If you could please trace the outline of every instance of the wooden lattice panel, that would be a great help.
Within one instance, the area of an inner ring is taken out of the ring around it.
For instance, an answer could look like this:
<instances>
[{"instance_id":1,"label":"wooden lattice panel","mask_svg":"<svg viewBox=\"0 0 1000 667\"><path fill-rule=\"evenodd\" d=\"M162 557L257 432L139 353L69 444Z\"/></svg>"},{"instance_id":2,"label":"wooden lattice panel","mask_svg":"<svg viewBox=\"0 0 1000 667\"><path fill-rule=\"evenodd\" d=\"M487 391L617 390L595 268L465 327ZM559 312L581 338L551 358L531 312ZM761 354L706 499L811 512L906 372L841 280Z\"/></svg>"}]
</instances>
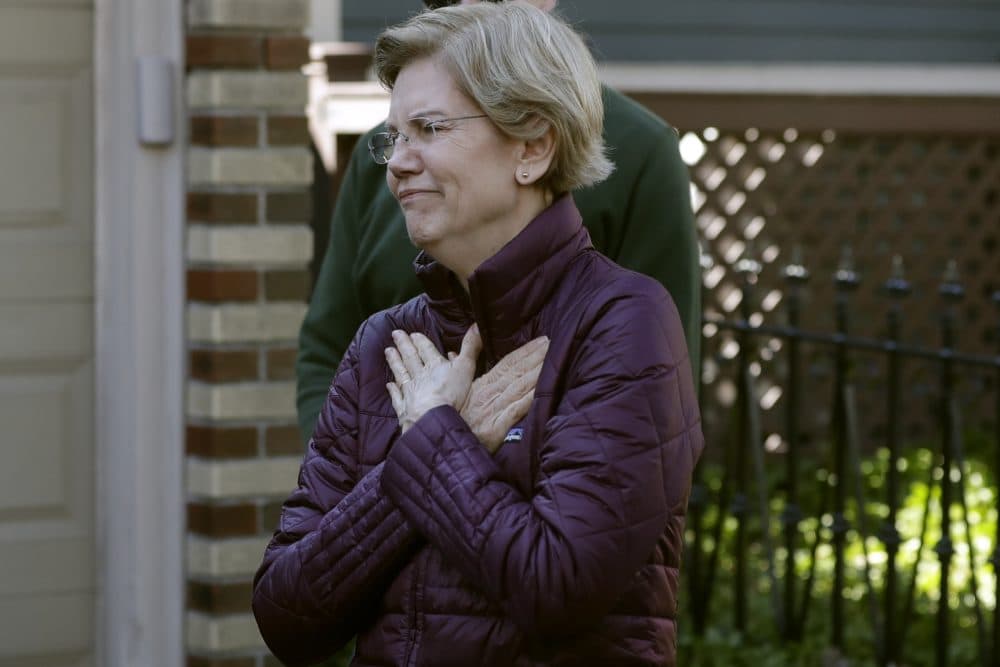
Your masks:
<instances>
[{"instance_id":1,"label":"wooden lattice panel","mask_svg":"<svg viewBox=\"0 0 1000 667\"><path fill-rule=\"evenodd\" d=\"M944 301L937 292L949 260L954 260L965 295L956 308L956 348L969 353L994 354L998 314L989 297L1000 287L1000 261L996 260L1000 231L1000 137L916 135L910 134L739 130L726 132L712 128L682 133L682 151L691 168L693 200L704 251L712 261L705 273L705 313L731 319L738 318L740 278L734 267L747 254L763 265L752 309L755 322L784 324L782 268L790 262L795 247L812 277L803 293L802 326L818 331L834 331L834 275L846 246L863 281L850 300L850 332L859 336L882 337L886 332L887 298L880 288L890 275L893 255L901 255L914 292L903 301L903 341L932 348L941 344L940 321ZM718 428L734 393L730 359L737 348L730 337L709 329L706 344L706 418L710 428ZM914 362L907 368L904 403L907 432L911 438L933 440L938 371L932 363ZM826 353L810 347L803 377L809 388L803 404L804 429L820 440L830 417L832 360ZM884 426L883 361L877 354L858 354L853 365L867 433L879 434ZM785 360L778 344L761 340L760 390L766 409L765 430L780 432L781 392ZM991 418L985 397L992 381L986 374L964 372L960 386L967 424L979 425Z\"/></svg>"}]
</instances>

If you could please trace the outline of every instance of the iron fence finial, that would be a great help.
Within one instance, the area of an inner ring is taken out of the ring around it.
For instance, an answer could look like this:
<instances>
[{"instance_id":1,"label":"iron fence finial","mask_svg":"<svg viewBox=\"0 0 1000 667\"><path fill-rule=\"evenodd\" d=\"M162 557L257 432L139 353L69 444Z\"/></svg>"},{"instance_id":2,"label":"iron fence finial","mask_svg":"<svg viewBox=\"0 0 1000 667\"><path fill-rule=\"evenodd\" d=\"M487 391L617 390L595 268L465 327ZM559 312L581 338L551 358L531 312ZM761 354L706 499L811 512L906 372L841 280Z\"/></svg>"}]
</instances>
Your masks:
<instances>
[{"instance_id":1,"label":"iron fence finial","mask_svg":"<svg viewBox=\"0 0 1000 667\"><path fill-rule=\"evenodd\" d=\"M735 267L736 271L743 276L745 281L751 283L755 283L758 275L762 272L762 264L753 258L753 244L752 240L748 240L744 251L740 259L736 262Z\"/></svg>"},{"instance_id":2,"label":"iron fence finial","mask_svg":"<svg viewBox=\"0 0 1000 667\"><path fill-rule=\"evenodd\" d=\"M807 282L810 276L808 269L803 265L802 250L801 245L796 244L792 246L790 263L784 267L782 274L785 280L793 285L798 285Z\"/></svg>"},{"instance_id":3,"label":"iron fence finial","mask_svg":"<svg viewBox=\"0 0 1000 667\"><path fill-rule=\"evenodd\" d=\"M904 261L901 255L897 254L893 256L889 279L884 283L883 288L890 296L900 298L907 296L912 291L912 286L910 282L905 279L905 272Z\"/></svg>"},{"instance_id":4,"label":"iron fence finial","mask_svg":"<svg viewBox=\"0 0 1000 667\"><path fill-rule=\"evenodd\" d=\"M855 269L854 263L853 250L848 244L843 244L838 267L834 277L838 289L847 291L855 289L860 283L860 276Z\"/></svg>"},{"instance_id":5,"label":"iron fence finial","mask_svg":"<svg viewBox=\"0 0 1000 667\"><path fill-rule=\"evenodd\" d=\"M964 287L959 283L960 279L957 260L951 259L947 263L942 283L939 288L939 294L949 301L955 302L961 299L964 295Z\"/></svg>"}]
</instances>

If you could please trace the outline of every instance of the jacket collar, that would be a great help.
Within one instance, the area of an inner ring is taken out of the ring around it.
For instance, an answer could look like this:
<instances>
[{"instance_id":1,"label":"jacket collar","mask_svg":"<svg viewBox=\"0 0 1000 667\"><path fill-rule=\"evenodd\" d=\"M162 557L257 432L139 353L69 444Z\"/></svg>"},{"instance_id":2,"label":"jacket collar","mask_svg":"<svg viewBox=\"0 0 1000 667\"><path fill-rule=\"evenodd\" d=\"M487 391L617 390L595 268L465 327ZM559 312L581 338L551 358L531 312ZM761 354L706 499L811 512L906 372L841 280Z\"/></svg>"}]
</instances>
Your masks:
<instances>
[{"instance_id":1,"label":"jacket collar","mask_svg":"<svg viewBox=\"0 0 1000 667\"><path fill-rule=\"evenodd\" d=\"M542 307L549 299L565 274L566 267L576 255L592 246L588 232L582 225L582 219L571 196L567 194L559 198L494 255L482 263L469 278L469 294L465 293L456 277L445 267L422 251L414 262L415 270L425 289L428 304L439 317L445 346L452 350L473 320L480 326L488 361L492 363L537 335L532 323Z\"/></svg>"}]
</instances>

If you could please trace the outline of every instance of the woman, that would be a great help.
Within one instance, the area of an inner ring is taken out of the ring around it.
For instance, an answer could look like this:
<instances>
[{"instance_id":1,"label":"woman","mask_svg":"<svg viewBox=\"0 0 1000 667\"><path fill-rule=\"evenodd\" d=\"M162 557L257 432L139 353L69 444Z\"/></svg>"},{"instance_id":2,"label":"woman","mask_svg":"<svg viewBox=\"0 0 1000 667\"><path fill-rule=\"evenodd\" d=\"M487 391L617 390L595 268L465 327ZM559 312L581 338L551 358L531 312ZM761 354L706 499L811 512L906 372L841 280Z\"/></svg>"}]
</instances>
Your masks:
<instances>
[{"instance_id":1,"label":"woman","mask_svg":"<svg viewBox=\"0 0 1000 667\"><path fill-rule=\"evenodd\" d=\"M382 35L376 46L376 69L392 96L386 134L371 142L372 158L387 165L388 185L401 204L410 238L422 251L414 264L427 293L364 322L336 374L293 493L254 582L254 609L263 637L275 655L289 665L310 665L358 635L354 665L675 665L677 581L690 476L703 444L682 327L668 294L652 279L622 269L592 249L569 192L606 177L612 167L603 154L601 95L594 64L580 38L557 19L521 2L445 8L421 14ZM507 387L495 388L498 371L511 369L513 358L529 368Z\"/></svg>"}]
</instances>

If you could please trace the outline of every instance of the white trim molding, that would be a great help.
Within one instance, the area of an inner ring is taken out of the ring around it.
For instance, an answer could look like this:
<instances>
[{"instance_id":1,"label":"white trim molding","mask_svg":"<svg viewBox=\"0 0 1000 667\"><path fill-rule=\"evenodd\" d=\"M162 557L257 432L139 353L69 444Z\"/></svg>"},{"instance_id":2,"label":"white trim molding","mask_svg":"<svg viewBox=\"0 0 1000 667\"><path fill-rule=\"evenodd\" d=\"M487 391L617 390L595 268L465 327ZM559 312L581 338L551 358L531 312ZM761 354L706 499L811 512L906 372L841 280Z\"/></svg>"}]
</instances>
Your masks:
<instances>
[{"instance_id":1,"label":"white trim molding","mask_svg":"<svg viewBox=\"0 0 1000 667\"><path fill-rule=\"evenodd\" d=\"M95 129L96 325L98 618L95 663L107 667L181 667L184 663L184 485L183 480L184 302L184 135L181 108L184 14L181 0L95 0ZM143 56L157 56L172 64L172 94L165 98L173 107L173 143L153 148L141 146L137 129L137 62Z\"/></svg>"},{"instance_id":2,"label":"white trim molding","mask_svg":"<svg viewBox=\"0 0 1000 667\"><path fill-rule=\"evenodd\" d=\"M749 64L711 63L700 64L670 63L605 63L599 66L601 80L618 90L656 93L767 94L870 96L904 96L995 97L1000 95L1000 64L969 64L965 65L913 64L891 65L876 63L838 64Z\"/></svg>"}]
</instances>

